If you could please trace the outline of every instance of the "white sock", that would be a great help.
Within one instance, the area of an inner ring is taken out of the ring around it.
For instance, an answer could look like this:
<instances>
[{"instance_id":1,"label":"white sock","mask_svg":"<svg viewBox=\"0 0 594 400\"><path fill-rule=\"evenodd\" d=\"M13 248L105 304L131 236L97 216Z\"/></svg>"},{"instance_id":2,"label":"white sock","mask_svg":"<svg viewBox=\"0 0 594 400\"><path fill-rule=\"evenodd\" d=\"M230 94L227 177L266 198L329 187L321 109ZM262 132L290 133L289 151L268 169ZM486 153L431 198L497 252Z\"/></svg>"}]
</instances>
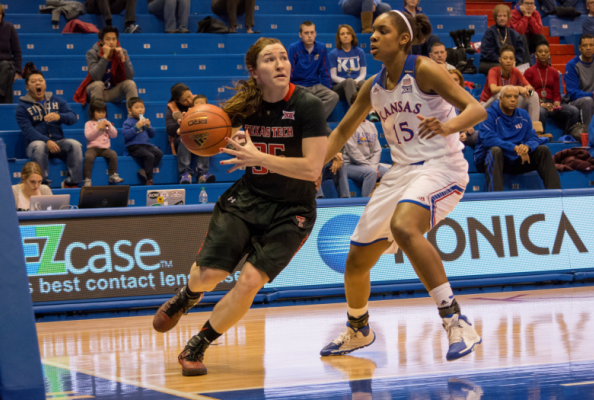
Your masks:
<instances>
[{"instance_id":1,"label":"white sock","mask_svg":"<svg viewBox=\"0 0 594 400\"><path fill-rule=\"evenodd\" d=\"M348 315L354 318L357 318L363 316L368 310L368 306L367 304L362 308L357 309L349 307L348 308Z\"/></svg>"},{"instance_id":2,"label":"white sock","mask_svg":"<svg viewBox=\"0 0 594 400\"><path fill-rule=\"evenodd\" d=\"M430 291L429 294L433 299L436 303L439 308L449 307L453 303L454 299L453 292L449 282L447 282Z\"/></svg>"}]
</instances>

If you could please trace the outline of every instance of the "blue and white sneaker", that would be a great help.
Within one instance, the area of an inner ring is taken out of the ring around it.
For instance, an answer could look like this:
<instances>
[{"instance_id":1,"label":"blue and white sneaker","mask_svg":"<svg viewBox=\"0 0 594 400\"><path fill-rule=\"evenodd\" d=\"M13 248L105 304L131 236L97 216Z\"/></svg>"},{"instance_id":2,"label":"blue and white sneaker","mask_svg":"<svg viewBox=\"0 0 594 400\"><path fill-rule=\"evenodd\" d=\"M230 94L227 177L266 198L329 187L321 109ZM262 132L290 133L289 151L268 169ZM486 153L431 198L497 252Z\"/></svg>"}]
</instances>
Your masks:
<instances>
[{"instance_id":1,"label":"blue and white sneaker","mask_svg":"<svg viewBox=\"0 0 594 400\"><path fill-rule=\"evenodd\" d=\"M341 332L338 338L337 338L331 342L321 350L320 355L323 356L340 355L347 354L355 350L369 346L375 341L375 334L368 325L359 329L352 328L348 321L346 326L346 331Z\"/></svg>"},{"instance_id":2,"label":"blue and white sneaker","mask_svg":"<svg viewBox=\"0 0 594 400\"><path fill-rule=\"evenodd\" d=\"M453 314L443 319L443 326L448 334L449 348L446 357L447 361L452 361L471 353L474 349L476 345L481 343L482 339L475 330L472 325L468 320L467 317L459 314Z\"/></svg>"}]
</instances>

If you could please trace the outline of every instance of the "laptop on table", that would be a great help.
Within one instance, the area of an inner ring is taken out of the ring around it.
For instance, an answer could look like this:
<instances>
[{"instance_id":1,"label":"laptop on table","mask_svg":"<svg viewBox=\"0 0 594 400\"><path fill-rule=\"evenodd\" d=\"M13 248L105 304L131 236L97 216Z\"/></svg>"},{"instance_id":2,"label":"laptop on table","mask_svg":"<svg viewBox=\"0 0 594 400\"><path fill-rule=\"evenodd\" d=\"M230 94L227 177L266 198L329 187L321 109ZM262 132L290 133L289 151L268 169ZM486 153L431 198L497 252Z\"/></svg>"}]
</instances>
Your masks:
<instances>
[{"instance_id":1,"label":"laptop on table","mask_svg":"<svg viewBox=\"0 0 594 400\"><path fill-rule=\"evenodd\" d=\"M129 185L117 185L112 186L89 186L81 188L78 207L79 209L96 208L128 207L128 202L130 189Z\"/></svg>"},{"instance_id":2,"label":"laptop on table","mask_svg":"<svg viewBox=\"0 0 594 400\"><path fill-rule=\"evenodd\" d=\"M66 210L70 208L70 194L64 194L60 195L46 195L30 196L30 211L62 210Z\"/></svg>"}]
</instances>

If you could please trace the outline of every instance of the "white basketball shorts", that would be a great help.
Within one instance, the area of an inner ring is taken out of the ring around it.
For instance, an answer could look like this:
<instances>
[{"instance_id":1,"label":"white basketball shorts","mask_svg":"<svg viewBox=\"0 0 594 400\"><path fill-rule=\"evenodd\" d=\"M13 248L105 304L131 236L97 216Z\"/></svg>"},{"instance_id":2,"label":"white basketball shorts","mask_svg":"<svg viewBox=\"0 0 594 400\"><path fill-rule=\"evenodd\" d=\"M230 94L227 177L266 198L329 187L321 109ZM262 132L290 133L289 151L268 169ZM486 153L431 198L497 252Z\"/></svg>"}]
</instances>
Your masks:
<instances>
[{"instance_id":1,"label":"white basketball shorts","mask_svg":"<svg viewBox=\"0 0 594 400\"><path fill-rule=\"evenodd\" d=\"M431 212L431 228L443 219L455 208L462 196L469 181L468 170L468 164L460 152L425 161L422 165L394 165L383 177L380 184L375 190L363 212L351 238L351 245L364 246L382 240L388 240L392 245L384 252L388 254L396 253L398 249L390 228L390 223L398 203L405 202L410 202L425 208Z\"/></svg>"}]
</instances>

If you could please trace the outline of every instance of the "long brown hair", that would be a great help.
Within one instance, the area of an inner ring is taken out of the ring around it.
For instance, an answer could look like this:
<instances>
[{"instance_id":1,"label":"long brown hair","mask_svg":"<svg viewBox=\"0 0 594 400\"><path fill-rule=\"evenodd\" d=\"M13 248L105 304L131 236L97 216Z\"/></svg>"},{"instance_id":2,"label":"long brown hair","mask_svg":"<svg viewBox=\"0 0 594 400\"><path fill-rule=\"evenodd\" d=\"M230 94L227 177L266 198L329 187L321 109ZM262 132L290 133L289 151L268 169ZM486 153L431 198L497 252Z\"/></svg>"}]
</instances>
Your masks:
<instances>
[{"instance_id":1,"label":"long brown hair","mask_svg":"<svg viewBox=\"0 0 594 400\"><path fill-rule=\"evenodd\" d=\"M250 77L249 79L238 81L233 89L237 92L233 97L226 102L222 108L229 116L232 120L236 115L245 118L250 115L260 111L263 98L262 92L254 78ZM254 44L250 47L246 54L245 61L248 71L256 69L258 57L261 51L267 46L275 44L283 45L278 39L262 37Z\"/></svg>"},{"instance_id":2,"label":"long brown hair","mask_svg":"<svg viewBox=\"0 0 594 400\"><path fill-rule=\"evenodd\" d=\"M338 26L338 28L336 34L336 48L338 49L342 49L342 43L340 39L340 32L342 28L346 28L349 34L351 34L352 38L351 42L351 46L354 47L358 46L358 41L355 33L353 29L350 25L344 24Z\"/></svg>"},{"instance_id":3,"label":"long brown hair","mask_svg":"<svg viewBox=\"0 0 594 400\"><path fill-rule=\"evenodd\" d=\"M391 19L392 25L396 27L398 34L406 33L410 33L407 25L401 16L403 15L408 21L414 34L412 36L412 40L407 43L405 49L405 53L410 53L411 46L414 45L423 43L426 37L431 34L432 30L431 24L428 18L423 14L417 14L414 17L408 13L403 12L401 15L394 11L392 11L387 13Z\"/></svg>"},{"instance_id":4,"label":"long brown hair","mask_svg":"<svg viewBox=\"0 0 594 400\"><path fill-rule=\"evenodd\" d=\"M37 174L41 176L43 179L43 172L39 164L33 161L30 161L25 164L22 170L21 175L21 182L25 182L32 174Z\"/></svg>"}]
</instances>

